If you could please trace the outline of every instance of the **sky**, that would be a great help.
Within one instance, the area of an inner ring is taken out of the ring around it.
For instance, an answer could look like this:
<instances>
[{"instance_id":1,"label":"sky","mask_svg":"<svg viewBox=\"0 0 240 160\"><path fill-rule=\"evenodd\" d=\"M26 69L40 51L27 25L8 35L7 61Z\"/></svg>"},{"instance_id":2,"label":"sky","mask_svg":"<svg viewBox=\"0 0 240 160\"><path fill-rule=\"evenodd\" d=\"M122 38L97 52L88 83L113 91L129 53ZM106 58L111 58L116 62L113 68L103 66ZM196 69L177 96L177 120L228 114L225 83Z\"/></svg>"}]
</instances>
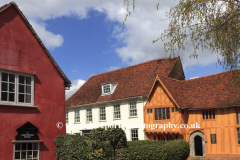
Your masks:
<instances>
[{"instance_id":1,"label":"sky","mask_svg":"<svg viewBox=\"0 0 240 160\"><path fill-rule=\"evenodd\" d=\"M161 33L168 27L169 22L159 20L166 19L166 13L174 6L178 4L178 0L166 0L162 1L156 0L136 0L135 6L134 10L123 26L123 22L126 14L126 6L124 6L124 0L43 0L39 1L33 0L15 0L16 3L26 17L53 57L63 71L72 83L71 89L66 91L66 98L73 94L79 87L93 75L133 65L154 59L170 56L164 53L163 42L159 41L153 44L152 41L160 37ZM197 52L198 58L196 59L188 57L193 53L193 48L189 47L188 50L180 51L178 55L180 56L182 63L186 80L192 78L205 76L218 73L223 71L221 66L217 65L217 55L207 50ZM8 0L0 0L0 7L11 2ZM130 4L129 8L132 12L132 0L128 0ZM159 1L159 7L157 11L156 5Z\"/></svg>"}]
</instances>

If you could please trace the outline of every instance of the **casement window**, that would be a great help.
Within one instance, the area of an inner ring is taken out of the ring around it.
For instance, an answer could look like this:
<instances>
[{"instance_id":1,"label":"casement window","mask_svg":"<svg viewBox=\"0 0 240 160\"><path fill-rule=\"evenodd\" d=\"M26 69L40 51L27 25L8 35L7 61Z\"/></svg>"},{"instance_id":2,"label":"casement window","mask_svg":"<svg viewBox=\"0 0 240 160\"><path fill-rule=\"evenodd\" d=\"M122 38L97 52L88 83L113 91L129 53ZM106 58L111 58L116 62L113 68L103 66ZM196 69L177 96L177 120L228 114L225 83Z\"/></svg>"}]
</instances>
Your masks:
<instances>
[{"instance_id":1,"label":"casement window","mask_svg":"<svg viewBox=\"0 0 240 160\"><path fill-rule=\"evenodd\" d=\"M87 123L92 122L92 109L87 109Z\"/></svg>"},{"instance_id":2,"label":"casement window","mask_svg":"<svg viewBox=\"0 0 240 160\"><path fill-rule=\"evenodd\" d=\"M239 123L239 116L240 108L236 108L236 121L238 125Z\"/></svg>"},{"instance_id":3,"label":"casement window","mask_svg":"<svg viewBox=\"0 0 240 160\"><path fill-rule=\"evenodd\" d=\"M74 121L76 123L80 123L80 110L75 110L75 114Z\"/></svg>"},{"instance_id":4,"label":"casement window","mask_svg":"<svg viewBox=\"0 0 240 160\"><path fill-rule=\"evenodd\" d=\"M203 119L215 119L215 110L210 110L206 111L202 111L202 115Z\"/></svg>"},{"instance_id":5,"label":"casement window","mask_svg":"<svg viewBox=\"0 0 240 160\"><path fill-rule=\"evenodd\" d=\"M161 120L170 119L170 108L156 108L154 109L155 113L155 120Z\"/></svg>"},{"instance_id":6,"label":"casement window","mask_svg":"<svg viewBox=\"0 0 240 160\"><path fill-rule=\"evenodd\" d=\"M14 160L37 160L41 159L39 157L40 152L39 148L39 143L15 143L14 146Z\"/></svg>"},{"instance_id":7,"label":"casement window","mask_svg":"<svg viewBox=\"0 0 240 160\"><path fill-rule=\"evenodd\" d=\"M138 140L138 129L131 129L131 139L132 141L137 140Z\"/></svg>"},{"instance_id":8,"label":"casement window","mask_svg":"<svg viewBox=\"0 0 240 160\"><path fill-rule=\"evenodd\" d=\"M100 117L100 121L105 121L106 120L106 116L105 107L100 107L99 110Z\"/></svg>"},{"instance_id":9,"label":"casement window","mask_svg":"<svg viewBox=\"0 0 240 160\"><path fill-rule=\"evenodd\" d=\"M121 117L120 105L114 105L114 119L120 119Z\"/></svg>"},{"instance_id":10,"label":"casement window","mask_svg":"<svg viewBox=\"0 0 240 160\"><path fill-rule=\"evenodd\" d=\"M1 82L0 88L1 92L0 97L0 104L19 105L28 105L30 106L34 104L34 76L32 75L27 75L20 73L14 73L2 71L0 71L0 84Z\"/></svg>"},{"instance_id":11,"label":"casement window","mask_svg":"<svg viewBox=\"0 0 240 160\"><path fill-rule=\"evenodd\" d=\"M147 109L147 113L152 113L152 109Z\"/></svg>"},{"instance_id":12,"label":"casement window","mask_svg":"<svg viewBox=\"0 0 240 160\"><path fill-rule=\"evenodd\" d=\"M216 134L211 134L211 142L212 144L216 144Z\"/></svg>"},{"instance_id":13,"label":"casement window","mask_svg":"<svg viewBox=\"0 0 240 160\"><path fill-rule=\"evenodd\" d=\"M137 111L136 102L130 102L130 117L137 117Z\"/></svg>"},{"instance_id":14,"label":"casement window","mask_svg":"<svg viewBox=\"0 0 240 160\"><path fill-rule=\"evenodd\" d=\"M68 114L67 110L65 114L65 119L67 125L69 122L68 118Z\"/></svg>"},{"instance_id":15,"label":"casement window","mask_svg":"<svg viewBox=\"0 0 240 160\"><path fill-rule=\"evenodd\" d=\"M240 144L240 128L237 128L237 132L238 140L238 144Z\"/></svg>"}]
</instances>

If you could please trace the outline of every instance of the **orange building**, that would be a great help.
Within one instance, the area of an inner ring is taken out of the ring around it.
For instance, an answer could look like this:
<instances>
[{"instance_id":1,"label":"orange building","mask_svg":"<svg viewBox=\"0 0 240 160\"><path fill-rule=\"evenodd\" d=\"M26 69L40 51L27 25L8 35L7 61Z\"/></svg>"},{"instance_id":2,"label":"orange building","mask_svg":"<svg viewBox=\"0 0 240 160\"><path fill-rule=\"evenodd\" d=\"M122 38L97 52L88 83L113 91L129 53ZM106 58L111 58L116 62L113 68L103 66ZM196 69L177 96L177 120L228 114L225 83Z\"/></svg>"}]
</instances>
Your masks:
<instances>
[{"instance_id":1,"label":"orange building","mask_svg":"<svg viewBox=\"0 0 240 160\"><path fill-rule=\"evenodd\" d=\"M240 109L239 88L235 79L239 80L238 74L240 74L239 70L233 70L213 75L187 80L178 80L157 75L148 96L148 100L144 108L144 121L146 125L145 129L145 133L148 139L162 141L178 139L186 140L190 146L190 156L204 156L210 159L240 159L240 128L239 119Z\"/></svg>"}]
</instances>

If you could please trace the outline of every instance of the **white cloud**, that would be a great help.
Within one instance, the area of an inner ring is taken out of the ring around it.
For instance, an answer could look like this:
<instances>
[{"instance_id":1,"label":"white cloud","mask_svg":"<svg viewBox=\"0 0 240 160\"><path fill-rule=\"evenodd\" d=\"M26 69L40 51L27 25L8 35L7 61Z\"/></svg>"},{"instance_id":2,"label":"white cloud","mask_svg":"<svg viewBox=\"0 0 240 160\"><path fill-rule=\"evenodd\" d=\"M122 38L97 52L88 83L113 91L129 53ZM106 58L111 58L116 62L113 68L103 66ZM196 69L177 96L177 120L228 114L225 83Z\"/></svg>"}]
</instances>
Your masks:
<instances>
[{"instance_id":1,"label":"white cloud","mask_svg":"<svg viewBox=\"0 0 240 160\"><path fill-rule=\"evenodd\" d=\"M77 72L77 70L71 70L71 72Z\"/></svg>"},{"instance_id":2,"label":"white cloud","mask_svg":"<svg viewBox=\"0 0 240 160\"><path fill-rule=\"evenodd\" d=\"M124 0L72 0L46 0L36 1L22 0L16 3L30 21L40 37L46 46L52 49L61 46L63 42L63 38L61 35L52 33L46 30L46 26L43 22L46 20L64 16L75 16L80 19L88 18L88 11L92 9L106 14L106 19L112 21L116 21L120 24L115 26L112 36L116 38L122 46L115 47L115 51L125 64L131 65L157 58L166 57L165 53L162 42L160 41L152 45L152 40L157 39L160 35L168 26L168 20L164 21L160 21L160 19L166 19L165 13L169 11L171 7L175 6L180 1L172 0L160 1L159 9L156 9L156 5L159 1L157 0L140 0L136 1L136 6L130 17L129 16L123 28L122 23L126 14L126 6L124 6ZM211 63L217 62L216 58L216 54L211 54L209 51L199 52L199 56L197 60L189 59L189 56L194 52L191 48L187 51L181 51L179 54L181 58L184 68L196 65L207 65ZM7 0L2 0L0 3L2 5L10 2ZM130 10L132 10L131 1L130 1Z\"/></svg>"},{"instance_id":3,"label":"white cloud","mask_svg":"<svg viewBox=\"0 0 240 160\"><path fill-rule=\"evenodd\" d=\"M65 91L66 95L66 100L68 98L78 90L86 81L85 80L77 79L78 80L73 80L72 83L72 87L71 85L70 90L67 90Z\"/></svg>"},{"instance_id":4,"label":"white cloud","mask_svg":"<svg viewBox=\"0 0 240 160\"><path fill-rule=\"evenodd\" d=\"M115 70L121 68L118 66L112 66L110 67L105 69L105 71L110 71Z\"/></svg>"},{"instance_id":5,"label":"white cloud","mask_svg":"<svg viewBox=\"0 0 240 160\"><path fill-rule=\"evenodd\" d=\"M194 79L200 77L198 76L194 77L190 78L190 79Z\"/></svg>"}]
</instances>

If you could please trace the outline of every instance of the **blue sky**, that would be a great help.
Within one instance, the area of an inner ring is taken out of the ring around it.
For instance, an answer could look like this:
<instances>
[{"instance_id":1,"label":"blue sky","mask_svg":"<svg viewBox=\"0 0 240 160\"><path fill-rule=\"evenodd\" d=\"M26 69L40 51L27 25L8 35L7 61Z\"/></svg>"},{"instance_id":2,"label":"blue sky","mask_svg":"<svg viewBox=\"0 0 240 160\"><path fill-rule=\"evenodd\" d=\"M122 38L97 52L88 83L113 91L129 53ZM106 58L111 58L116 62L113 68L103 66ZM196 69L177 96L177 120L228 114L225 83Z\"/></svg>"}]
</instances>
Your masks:
<instances>
[{"instance_id":1,"label":"blue sky","mask_svg":"<svg viewBox=\"0 0 240 160\"><path fill-rule=\"evenodd\" d=\"M66 92L67 98L73 93L93 74L97 74L151 60L164 57L169 55L165 55L162 41L152 45L152 40L157 39L163 31L168 26L168 21L163 22L158 19L166 18L165 13L179 1L169 0L160 2L159 10L156 9L157 0L140 0L136 1L136 6L134 12L132 12L131 17L127 19L124 26L122 25L126 12L124 4L124 0L70 0L43 0L39 1L25 0L15 0L17 4L29 21L62 70L73 83L71 90ZM199 56L198 59L190 59L189 55L193 53L191 46L187 51L180 51L179 55L181 57L186 79L214 74L222 72L221 66L216 67L217 59L216 54L211 54L207 49L203 52L198 52ZM6 0L1 0L0 7L10 2Z\"/></svg>"}]
</instances>

